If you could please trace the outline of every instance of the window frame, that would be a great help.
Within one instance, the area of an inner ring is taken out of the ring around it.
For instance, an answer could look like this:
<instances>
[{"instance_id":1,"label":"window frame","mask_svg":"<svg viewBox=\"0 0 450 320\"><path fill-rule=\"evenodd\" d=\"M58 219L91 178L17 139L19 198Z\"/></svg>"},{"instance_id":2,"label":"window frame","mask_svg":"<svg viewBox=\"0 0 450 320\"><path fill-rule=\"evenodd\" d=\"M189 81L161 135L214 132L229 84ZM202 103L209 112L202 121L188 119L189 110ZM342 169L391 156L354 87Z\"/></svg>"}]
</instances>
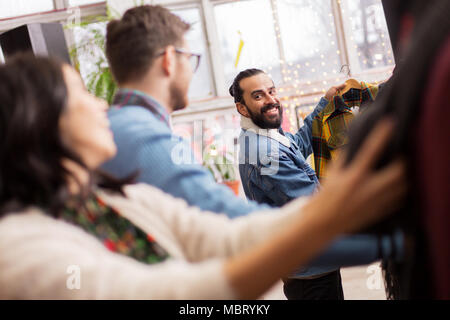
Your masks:
<instances>
[{"instance_id":1,"label":"window frame","mask_svg":"<svg viewBox=\"0 0 450 320\"><path fill-rule=\"evenodd\" d=\"M54 5L55 9L52 11L36 13L27 15L0 19L0 32L4 32L20 26L24 24L35 23L57 22L64 23L73 13L72 9L77 7L68 7L68 0L54 0ZM80 6L81 19L95 15L106 16L106 1L102 1L104 2Z\"/></svg>"}]
</instances>

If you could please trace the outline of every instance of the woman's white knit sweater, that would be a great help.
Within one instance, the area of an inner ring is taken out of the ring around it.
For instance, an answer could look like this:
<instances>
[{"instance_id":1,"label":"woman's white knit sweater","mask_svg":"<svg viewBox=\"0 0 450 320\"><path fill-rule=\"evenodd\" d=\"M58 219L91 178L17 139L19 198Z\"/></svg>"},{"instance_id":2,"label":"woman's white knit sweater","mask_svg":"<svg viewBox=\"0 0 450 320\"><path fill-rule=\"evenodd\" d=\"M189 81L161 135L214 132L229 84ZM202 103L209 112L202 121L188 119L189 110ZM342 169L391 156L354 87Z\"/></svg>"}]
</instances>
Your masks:
<instances>
[{"instance_id":1,"label":"woman's white knit sweater","mask_svg":"<svg viewBox=\"0 0 450 320\"><path fill-rule=\"evenodd\" d=\"M225 276L223 268L225 259L248 249L289 225L292 219L301 215L301 208L306 200L301 198L278 210L254 213L247 216L232 220L221 214L203 212L196 208L190 207L182 200L174 198L151 186L140 184L125 187L126 197L102 191L98 193L103 201L114 208L138 227L151 235L172 256L168 261L154 265L146 265L125 256L108 251L99 240L77 227L53 218L36 208L30 208L24 212L10 214L0 219L0 299L209 299L232 299L236 297Z\"/></svg>"}]
</instances>

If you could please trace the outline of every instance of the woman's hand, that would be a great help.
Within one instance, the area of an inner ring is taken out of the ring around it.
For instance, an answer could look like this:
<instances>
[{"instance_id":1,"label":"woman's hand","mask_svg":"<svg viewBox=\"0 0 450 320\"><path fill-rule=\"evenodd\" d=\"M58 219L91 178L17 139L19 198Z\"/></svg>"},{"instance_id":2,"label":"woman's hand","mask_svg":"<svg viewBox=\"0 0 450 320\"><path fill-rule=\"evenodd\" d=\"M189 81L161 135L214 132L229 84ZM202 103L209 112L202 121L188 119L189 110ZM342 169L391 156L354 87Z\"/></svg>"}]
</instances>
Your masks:
<instances>
[{"instance_id":1,"label":"woman's hand","mask_svg":"<svg viewBox=\"0 0 450 320\"><path fill-rule=\"evenodd\" d=\"M342 90L345 88L346 84L345 83L338 86L334 86L330 88L327 92L324 97L326 100L331 101L335 95L336 95Z\"/></svg>"},{"instance_id":2,"label":"woman's hand","mask_svg":"<svg viewBox=\"0 0 450 320\"><path fill-rule=\"evenodd\" d=\"M309 205L315 214L323 215L324 221L338 233L351 232L369 225L386 216L400 206L407 190L406 163L399 158L381 170L373 171L375 166L385 146L392 134L394 126L391 120L383 120L377 125L352 161L348 166L344 166L345 154L341 155L332 168L321 190L312 200Z\"/></svg>"}]
</instances>

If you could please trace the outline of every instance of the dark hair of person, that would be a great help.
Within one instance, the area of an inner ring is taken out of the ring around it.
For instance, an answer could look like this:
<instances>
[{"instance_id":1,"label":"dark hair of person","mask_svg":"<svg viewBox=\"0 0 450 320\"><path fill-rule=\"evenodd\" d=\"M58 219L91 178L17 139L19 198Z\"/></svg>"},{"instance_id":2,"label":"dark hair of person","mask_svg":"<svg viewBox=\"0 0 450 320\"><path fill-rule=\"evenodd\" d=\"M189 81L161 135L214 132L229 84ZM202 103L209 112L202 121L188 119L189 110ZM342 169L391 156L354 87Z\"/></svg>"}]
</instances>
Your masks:
<instances>
[{"instance_id":1,"label":"dark hair of person","mask_svg":"<svg viewBox=\"0 0 450 320\"><path fill-rule=\"evenodd\" d=\"M69 159L83 167L87 168L78 156L62 143L59 127L59 120L68 104L68 92L62 71L63 63L57 60L41 57L35 57L30 54L19 54L12 58L4 65L0 65L0 216L7 213L18 212L30 206L42 208L51 215L57 217L66 204L68 200L72 200L67 185L67 180L71 173L62 165L62 159ZM93 173L91 177L92 185L96 184L120 192L123 184L131 182L130 178L119 181L100 173ZM80 195L79 199L75 199L76 204L82 206L84 197ZM88 195L91 187L84 187L81 194Z\"/></svg>"},{"instance_id":2,"label":"dark hair of person","mask_svg":"<svg viewBox=\"0 0 450 320\"><path fill-rule=\"evenodd\" d=\"M368 230L377 233L388 233L400 228L406 233L408 246L405 258L401 262L393 258L383 261L383 267L388 299L430 299L433 295L433 287L427 247L427 236L421 219L420 204L421 195L419 184L415 179L416 175L413 161L414 157L415 143L413 127L420 115L421 107L426 92L424 88L440 49L448 38L450 31L450 1L441 1L425 2L421 0L412 2L413 8L412 12L416 12L416 26L406 53L401 62L397 67L392 78L388 81L372 106L353 122L349 132L348 163L353 158L365 139L378 121L387 116L393 117L396 121L396 129L377 167L383 167L395 158L401 156L409 161L408 176L411 187L403 208L394 215ZM421 11L416 8L424 8L424 2L428 6L425 11Z\"/></svg>"},{"instance_id":3,"label":"dark hair of person","mask_svg":"<svg viewBox=\"0 0 450 320\"><path fill-rule=\"evenodd\" d=\"M235 103L243 103L245 104L243 96L243 91L241 87L240 86L240 82L245 79L256 75L264 73L265 72L259 69L248 69L239 73L235 78L229 90L230 95L235 98L234 99Z\"/></svg>"},{"instance_id":4,"label":"dark hair of person","mask_svg":"<svg viewBox=\"0 0 450 320\"><path fill-rule=\"evenodd\" d=\"M190 29L190 25L177 16L172 13L167 9L159 6L144 5L129 9L120 20L114 20L108 23L107 27L106 42L106 55L113 75L116 81L120 84L130 81L139 80L149 70L157 56L165 48L170 45L178 46L182 44L184 34Z\"/></svg>"}]
</instances>

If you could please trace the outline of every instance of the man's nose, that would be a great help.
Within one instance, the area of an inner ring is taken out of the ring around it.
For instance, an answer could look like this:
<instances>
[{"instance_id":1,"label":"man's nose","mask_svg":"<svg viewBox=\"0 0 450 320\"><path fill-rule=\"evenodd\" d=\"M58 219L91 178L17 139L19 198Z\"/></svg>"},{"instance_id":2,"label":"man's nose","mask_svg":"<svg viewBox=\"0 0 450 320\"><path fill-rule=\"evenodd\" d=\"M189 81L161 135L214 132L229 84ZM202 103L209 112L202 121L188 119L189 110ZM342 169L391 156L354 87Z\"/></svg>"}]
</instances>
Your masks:
<instances>
[{"instance_id":1,"label":"man's nose","mask_svg":"<svg viewBox=\"0 0 450 320\"><path fill-rule=\"evenodd\" d=\"M269 94L267 94L266 97L266 104L276 104L277 102L276 97Z\"/></svg>"}]
</instances>

